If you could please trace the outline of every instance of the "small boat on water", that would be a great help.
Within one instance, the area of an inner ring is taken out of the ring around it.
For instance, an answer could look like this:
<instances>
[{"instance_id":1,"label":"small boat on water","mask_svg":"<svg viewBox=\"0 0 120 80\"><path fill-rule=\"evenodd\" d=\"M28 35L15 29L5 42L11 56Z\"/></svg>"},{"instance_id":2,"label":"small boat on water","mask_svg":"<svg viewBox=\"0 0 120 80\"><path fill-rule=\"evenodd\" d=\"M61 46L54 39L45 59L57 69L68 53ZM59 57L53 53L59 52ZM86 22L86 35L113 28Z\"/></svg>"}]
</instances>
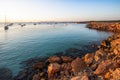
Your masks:
<instances>
[{"instance_id":1,"label":"small boat on water","mask_svg":"<svg viewBox=\"0 0 120 80\"><path fill-rule=\"evenodd\" d=\"M10 28L7 26L8 25L4 26L4 30L8 30Z\"/></svg>"},{"instance_id":2,"label":"small boat on water","mask_svg":"<svg viewBox=\"0 0 120 80\"><path fill-rule=\"evenodd\" d=\"M35 22L33 25L37 25Z\"/></svg>"},{"instance_id":3,"label":"small boat on water","mask_svg":"<svg viewBox=\"0 0 120 80\"><path fill-rule=\"evenodd\" d=\"M5 17L5 23L4 30L8 30L9 28L7 24L6 26L6 15Z\"/></svg>"},{"instance_id":4,"label":"small boat on water","mask_svg":"<svg viewBox=\"0 0 120 80\"><path fill-rule=\"evenodd\" d=\"M21 24L21 27L25 26L27 24Z\"/></svg>"}]
</instances>

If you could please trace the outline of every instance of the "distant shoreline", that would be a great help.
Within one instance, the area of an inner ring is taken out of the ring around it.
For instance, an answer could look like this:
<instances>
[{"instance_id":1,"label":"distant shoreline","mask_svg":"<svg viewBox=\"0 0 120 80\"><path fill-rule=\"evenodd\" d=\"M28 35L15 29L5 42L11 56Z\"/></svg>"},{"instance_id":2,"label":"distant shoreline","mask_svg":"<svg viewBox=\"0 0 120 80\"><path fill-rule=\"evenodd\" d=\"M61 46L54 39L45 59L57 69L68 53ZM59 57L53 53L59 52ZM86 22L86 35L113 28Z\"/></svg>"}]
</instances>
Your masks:
<instances>
[{"instance_id":1,"label":"distant shoreline","mask_svg":"<svg viewBox=\"0 0 120 80\"><path fill-rule=\"evenodd\" d=\"M120 20L90 20L86 21L32 21L34 22L29 21L17 22L9 22L8 20L8 23L83 23L96 22L120 22ZM0 23L4 23L5 22L0 22Z\"/></svg>"},{"instance_id":2,"label":"distant shoreline","mask_svg":"<svg viewBox=\"0 0 120 80\"><path fill-rule=\"evenodd\" d=\"M113 32L118 33L120 32L120 21L118 22L90 22L87 24L87 28L99 30L105 31L109 31Z\"/></svg>"}]
</instances>

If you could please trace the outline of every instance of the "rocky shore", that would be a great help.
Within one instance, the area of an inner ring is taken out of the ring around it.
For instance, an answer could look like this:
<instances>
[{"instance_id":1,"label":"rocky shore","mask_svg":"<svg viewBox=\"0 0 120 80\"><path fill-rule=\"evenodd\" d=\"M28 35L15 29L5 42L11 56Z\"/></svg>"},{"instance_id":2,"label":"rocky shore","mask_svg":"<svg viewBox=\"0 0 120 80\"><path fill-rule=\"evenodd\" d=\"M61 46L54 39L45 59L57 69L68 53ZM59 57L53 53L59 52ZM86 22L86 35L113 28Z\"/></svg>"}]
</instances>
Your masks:
<instances>
[{"instance_id":1,"label":"rocky shore","mask_svg":"<svg viewBox=\"0 0 120 80\"><path fill-rule=\"evenodd\" d=\"M118 32L119 34L120 30L120 22L89 22L87 26L88 28L93 29L107 31Z\"/></svg>"},{"instance_id":2,"label":"rocky shore","mask_svg":"<svg viewBox=\"0 0 120 80\"><path fill-rule=\"evenodd\" d=\"M74 57L70 56L57 56L57 55L49 57L50 58L43 59L39 61L38 61L33 64L30 63L31 65L32 66L20 72L14 79L15 80L120 80L120 34L118 33L115 34L109 37L105 40L101 42L101 43L98 47L98 48L95 52L91 53L87 53L83 56L78 56ZM117 27L113 27L116 29L112 31L118 32L119 28L117 31L116 28ZM71 50L74 52L79 50L73 49ZM106 28L108 31L112 29ZM69 50L68 53L69 55ZM32 62L34 61L29 61Z\"/></svg>"}]
</instances>

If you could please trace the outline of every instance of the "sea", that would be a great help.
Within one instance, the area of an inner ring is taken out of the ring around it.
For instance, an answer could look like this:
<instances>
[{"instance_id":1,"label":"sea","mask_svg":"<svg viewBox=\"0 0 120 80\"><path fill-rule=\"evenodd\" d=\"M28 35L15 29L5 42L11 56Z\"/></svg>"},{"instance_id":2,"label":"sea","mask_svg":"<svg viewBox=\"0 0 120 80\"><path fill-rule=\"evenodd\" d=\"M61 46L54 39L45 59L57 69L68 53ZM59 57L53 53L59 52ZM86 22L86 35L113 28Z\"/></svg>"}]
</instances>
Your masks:
<instances>
[{"instance_id":1,"label":"sea","mask_svg":"<svg viewBox=\"0 0 120 80\"><path fill-rule=\"evenodd\" d=\"M0 68L7 68L11 70L13 74L13 75L17 75L20 70L22 65L20 63L31 58L40 57L48 57L54 55L55 53L64 51L67 49L72 48L76 48L82 50L88 50L82 47L91 44L89 43L94 43L98 45L99 45L101 41L105 39L109 36L113 34L112 33L103 31L99 31L87 28L86 25L88 24L84 23L83 24L71 23L34 23L30 22L32 23L13 23L11 26L10 25L8 30L4 30L4 24L2 23L0 23ZM20 26L23 24L25 24L24 26Z\"/></svg>"}]
</instances>

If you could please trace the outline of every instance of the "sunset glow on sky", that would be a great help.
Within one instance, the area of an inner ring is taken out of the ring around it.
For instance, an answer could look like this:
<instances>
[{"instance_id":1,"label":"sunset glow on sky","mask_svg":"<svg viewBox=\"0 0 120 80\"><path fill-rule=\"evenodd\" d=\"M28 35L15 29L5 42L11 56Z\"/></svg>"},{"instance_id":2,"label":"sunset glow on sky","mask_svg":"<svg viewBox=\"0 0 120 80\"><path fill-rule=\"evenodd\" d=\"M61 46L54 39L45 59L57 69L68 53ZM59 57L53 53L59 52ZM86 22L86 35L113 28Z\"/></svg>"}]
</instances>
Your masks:
<instances>
[{"instance_id":1,"label":"sunset glow on sky","mask_svg":"<svg viewBox=\"0 0 120 80\"><path fill-rule=\"evenodd\" d=\"M100 20L119 20L120 18L120 0L0 0L0 22L4 22L5 15L7 17L7 21L10 22L15 22L23 21L28 22L41 21L77 21Z\"/></svg>"}]
</instances>

